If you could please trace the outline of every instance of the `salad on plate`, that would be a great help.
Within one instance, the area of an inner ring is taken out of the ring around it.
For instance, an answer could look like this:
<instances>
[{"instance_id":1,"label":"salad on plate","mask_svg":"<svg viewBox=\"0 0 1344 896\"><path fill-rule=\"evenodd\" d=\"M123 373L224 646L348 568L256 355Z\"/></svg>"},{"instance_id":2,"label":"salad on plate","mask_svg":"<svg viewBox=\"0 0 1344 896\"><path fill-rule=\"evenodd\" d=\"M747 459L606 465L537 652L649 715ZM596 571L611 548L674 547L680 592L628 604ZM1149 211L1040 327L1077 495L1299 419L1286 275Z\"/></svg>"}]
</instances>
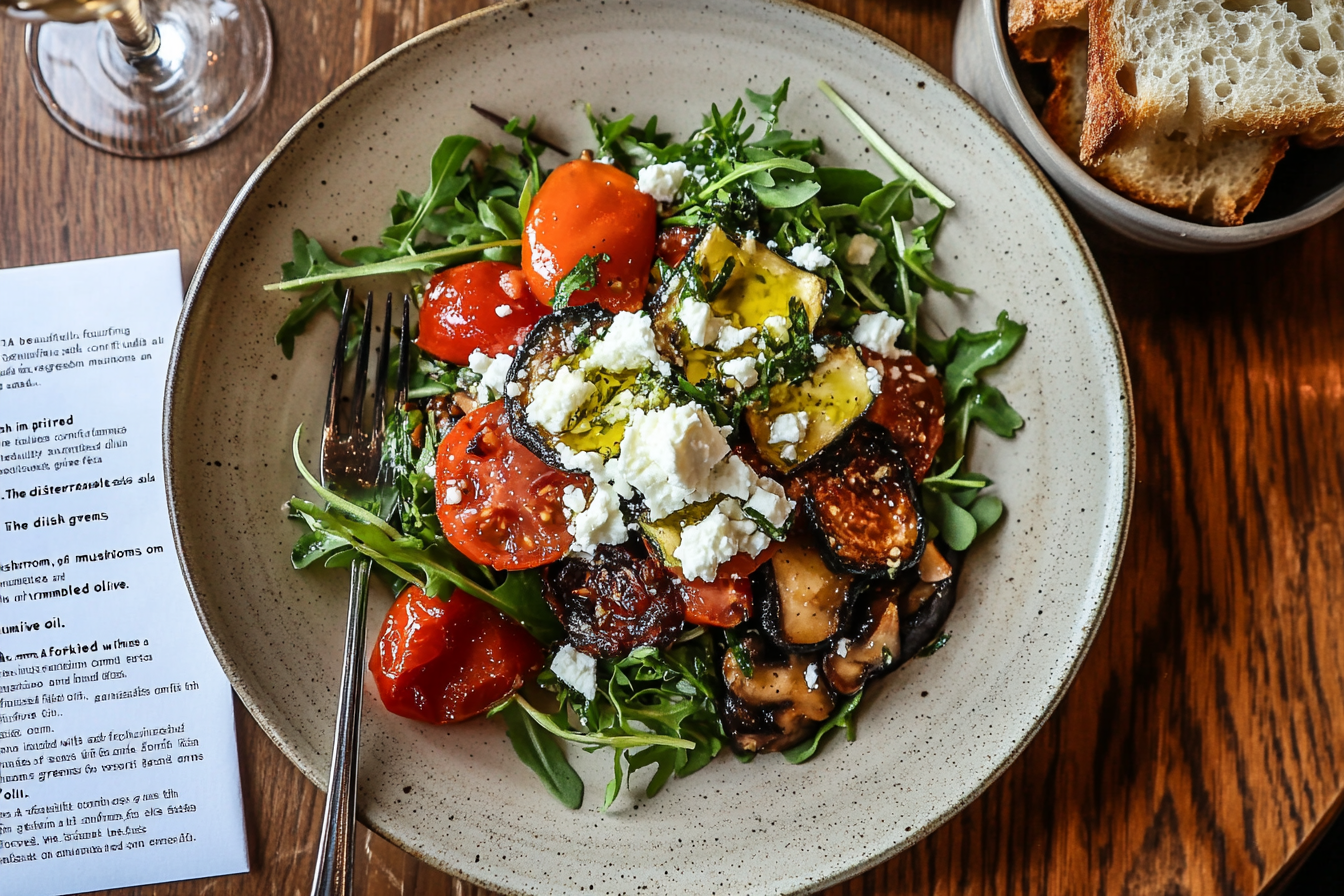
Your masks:
<instances>
[{"instance_id":1,"label":"salad on plate","mask_svg":"<svg viewBox=\"0 0 1344 896\"><path fill-rule=\"evenodd\" d=\"M963 554L1004 512L988 480L967 468L967 433L976 421L1008 438L1024 423L984 374L1011 354L1026 332L1004 312L987 332L941 331L925 300L971 301L936 271L934 245L955 206L824 83L818 86L894 174L824 165L821 139L799 137L779 124L789 84L710 114L682 143L647 123L588 112L595 147L547 171L535 121L504 124L518 150L451 135L437 147L424 193L398 192L380 243L331 256L301 230L277 288L303 293L275 337L287 356L314 314L340 310L343 285L368 276L408 275L418 313L410 356L410 401L388 412L384 457L387 486L356 494L331 493L293 456L320 501L292 498L289 512L306 527L292 554L295 567L348 565L358 552L370 556L397 592L368 663L386 709L429 724L499 715L519 756L565 806L579 807L584 790L559 741L611 752L614 774L603 795L607 807L637 770L648 797L730 749L744 760L775 751L792 763L810 760L840 728L853 741L862 702L880 677L944 644Z\"/></svg>"}]
</instances>

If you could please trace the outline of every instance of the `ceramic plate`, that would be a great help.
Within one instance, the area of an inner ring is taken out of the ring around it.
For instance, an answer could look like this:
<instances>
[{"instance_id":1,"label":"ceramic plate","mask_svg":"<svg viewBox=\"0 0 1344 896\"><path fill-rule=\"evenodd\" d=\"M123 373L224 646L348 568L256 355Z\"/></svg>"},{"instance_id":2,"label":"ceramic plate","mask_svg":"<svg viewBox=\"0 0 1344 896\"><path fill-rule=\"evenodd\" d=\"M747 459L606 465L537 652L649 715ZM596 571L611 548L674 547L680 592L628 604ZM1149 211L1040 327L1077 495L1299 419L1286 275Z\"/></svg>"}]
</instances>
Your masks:
<instances>
[{"instance_id":1,"label":"ceramic plate","mask_svg":"<svg viewBox=\"0 0 1344 896\"><path fill-rule=\"evenodd\" d=\"M796 767L770 755L744 766L727 756L648 801L624 796L606 813L599 810L609 757L572 753L590 794L583 810L563 810L517 760L496 721L430 728L383 712L368 680L359 795L362 816L376 831L448 872L508 893L789 893L811 891L870 867L923 837L978 795L1022 750L1066 689L1103 615L1123 542L1132 468L1130 401L1121 344L1099 274L1060 200L1016 146L964 94L907 52L874 34L799 4L758 0L532 1L460 18L403 46L346 83L299 122L245 186L216 234L193 280L177 340L166 410L170 493L182 562L207 633L244 704L313 782L325 783L340 666L346 584L343 572L295 573L287 554L300 529L281 510L286 498L306 492L288 457L291 436L304 423L313 462L334 323L314 327L287 362L271 339L294 299L262 291L289 258L291 229L301 227L333 249L374 240L397 187L421 191L431 153L443 134L466 132L490 141L502 136L467 108L472 101L507 114L539 114L547 135L575 151L590 143L582 106L659 116L661 129L687 134L712 102L729 106L747 85L761 91L793 78L785 121L795 131L823 136L831 163L882 168L814 86L824 77L922 170L959 201L938 247L945 275L976 290L974 298L931 302L940 326L986 328L1003 307L1030 327L1025 343L993 379L1028 421L1014 442L983 435L973 446L976 467L997 481L1007 517L968 557L946 647L885 679L864 703L857 742L832 741L816 761ZM377 591L368 621L371 641L391 595Z\"/></svg>"}]
</instances>

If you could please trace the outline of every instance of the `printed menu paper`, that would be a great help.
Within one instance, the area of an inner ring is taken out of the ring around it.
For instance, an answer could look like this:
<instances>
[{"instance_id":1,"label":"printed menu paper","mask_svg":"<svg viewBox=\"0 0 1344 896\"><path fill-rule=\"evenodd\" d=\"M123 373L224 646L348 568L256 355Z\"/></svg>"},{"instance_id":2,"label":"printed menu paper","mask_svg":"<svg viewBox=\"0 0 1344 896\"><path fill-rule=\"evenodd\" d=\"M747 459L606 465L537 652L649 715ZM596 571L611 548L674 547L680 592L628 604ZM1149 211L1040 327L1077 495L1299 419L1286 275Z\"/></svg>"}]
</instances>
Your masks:
<instances>
[{"instance_id":1,"label":"printed menu paper","mask_svg":"<svg viewBox=\"0 0 1344 896\"><path fill-rule=\"evenodd\" d=\"M47 896L248 871L231 691L197 620L176 555L168 517L161 446L162 404L172 338L183 300L178 253L171 251L0 271L0 893Z\"/></svg>"}]
</instances>

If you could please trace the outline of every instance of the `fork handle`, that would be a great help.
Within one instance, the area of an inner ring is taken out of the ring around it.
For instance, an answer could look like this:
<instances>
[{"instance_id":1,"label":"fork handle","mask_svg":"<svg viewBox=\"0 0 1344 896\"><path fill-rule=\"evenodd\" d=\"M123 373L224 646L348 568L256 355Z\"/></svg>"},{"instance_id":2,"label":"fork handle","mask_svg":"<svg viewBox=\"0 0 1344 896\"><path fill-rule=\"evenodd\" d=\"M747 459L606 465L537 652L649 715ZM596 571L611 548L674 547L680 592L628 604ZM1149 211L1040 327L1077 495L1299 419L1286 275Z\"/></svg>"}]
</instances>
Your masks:
<instances>
[{"instance_id":1,"label":"fork handle","mask_svg":"<svg viewBox=\"0 0 1344 896\"><path fill-rule=\"evenodd\" d=\"M354 856L353 844L357 782L359 737L362 703L362 679L370 565L369 559L359 554L352 564L349 603L340 694L330 770L318 855L311 892L312 896L349 896L352 891Z\"/></svg>"}]
</instances>

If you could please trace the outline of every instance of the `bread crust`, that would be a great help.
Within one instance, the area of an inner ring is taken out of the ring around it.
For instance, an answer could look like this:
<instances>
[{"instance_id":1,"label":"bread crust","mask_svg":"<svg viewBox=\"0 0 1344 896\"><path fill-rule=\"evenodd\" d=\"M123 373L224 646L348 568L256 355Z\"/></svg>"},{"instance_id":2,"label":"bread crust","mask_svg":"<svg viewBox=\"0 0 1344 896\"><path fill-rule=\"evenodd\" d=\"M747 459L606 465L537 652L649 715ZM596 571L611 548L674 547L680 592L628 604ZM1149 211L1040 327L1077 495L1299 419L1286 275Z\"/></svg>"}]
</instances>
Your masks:
<instances>
[{"instance_id":1,"label":"bread crust","mask_svg":"<svg viewBox=\"0 0 1344 896\"><path fill-rule=\"evenodd\" d=\"M1066 29L1087 29L1087 0L1009 0L1007 17L1009 35L1013 39L1021 57L1028 62L1047 62L1055 55L1058 41Z\"/></svg>"},{"instance_id":2,"label":"bread crust","mask_svg":"<svg viewBox=\"0 0 1344 896\"><path fill-rule=\"evenodd\" d=\"M1126 99L1131 99L1120 87L1117 75L1123 63L1118 48L1111 17L1112 0L1089 0L1089 23L1086 113L1080 143L1080 160L1085 164L1095 163L1117 139L1127 119Z\"/></svg>"}]
</instances>

